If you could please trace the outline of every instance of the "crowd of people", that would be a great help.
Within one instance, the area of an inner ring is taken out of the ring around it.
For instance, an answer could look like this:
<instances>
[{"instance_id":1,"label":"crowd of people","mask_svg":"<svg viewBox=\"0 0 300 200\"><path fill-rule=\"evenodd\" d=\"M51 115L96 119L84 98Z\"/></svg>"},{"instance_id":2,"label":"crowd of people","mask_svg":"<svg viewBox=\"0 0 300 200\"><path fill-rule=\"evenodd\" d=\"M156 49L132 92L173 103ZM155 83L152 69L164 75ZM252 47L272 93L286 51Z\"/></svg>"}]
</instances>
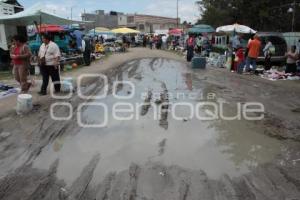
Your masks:
<instances>
[{"instance_id":1,"label":"crowd of people","mask_svg":"<svg viewBox=\"0 0 300 200\"><path fill-rule=\"evenodd\" d=\"M267 41L265 46L263 47L258 35L253 35L249 40L246 50L241 45L241 35L237 35L233 37L229 46L232 52L232 61L231 70L238 73L256 73L257 61L260 54L261 50L264 52L265 60L265 70L270 70L272 66L271 62L272 54L274 56L275 48L271 41ZM61 54L60 49L57 44L52 41L50 36L46 34L42 37L43 42L38 53L38 59L43 82L39 94L42 95L46 95L49 81L49 77L51 77L56 92L60 92L60 68L59 70ZM13 38L10 54L13 66L13 71L15 78L20 84L22 93L27 93L31 86L31 84L28 80L30 60L32 55L29 47L28 47L26 38L21 36L16 35ZM146 47L160 49L174 49L180 45L180 37L175 37L163 35L143 35L140 39L138 35L132 36L130 40L125 36L122 37L126 49L132 45L136 46L140 40L143 47ZM195 53L204 55L208 55L211 49L211 45L208 39L203 36L190 35L184 43L187 51L187 61L190 62L194 56ZM84 63L88 66L91 62L91 52L103 52L103 47L104 39L101 37L94 40L87 36L83 35L80 44L80 50L83 55ZM299 63L300 43L300 39L298 44L291 47L289 51L285 53L286 59L286 68L285 72L293 74L297 73L297 63Z\"/></svg>"},{"instance_id":2,"label":"crowd of people","mask_svg":"<svg viewBox=\"0 0 300 200\"><path fill-rule=\"evenodd\" d=\"M47 95L47 89L49 81L50 76L54 84L55 92L60 92L60 77L59 70L61 53L59 48L57 44L52 41L50 35L43 35L43 42L39 50L38 57L42 79L42 85L39 94L42 95ZM21 87L21 93L27 93L31 87L32 83L28 81L30 61L32 54L27 44L27 39L22 36L17 35L13 37L12 45L10 50L10 54L12 61L13 71L16 81L18 81Z\"/></svg>"},{"instance_id":3,"label":"crowd of people","mask_svg":"<svg viewBox=\"0 0 300 200\"><path fill-rule=\"evenodd\" d=\"M142 46L146 48L147 47L149 47L151 49L158 49L167 50L171 49L174 50L178 47L182 45L181 38L183 37L179 36L175 36L163 34L159 35L154 35L150 34L148 35L143 35L142 38Z\"/></svg>"},{"instance_id":4,"label":"crowd of people","mask_svg":"<svg viewBox=\"0 0 300 200\"><path fill-rule=\"evenodd\" d=\"M202 34L197 34L199 35L194 34L190 34L185 44L186 44L187 56L187 61L190 62L194 55L194 53L199 54L197 55L209 56L209 54L212 50L212 46L211 42L207 36Z\"/></svg>"},{"instance_id":5,"label":"crowd of people","mask_svg":"<svg viewBox=\"0 0 300 200\"><path fill-rule=\"evenodd\" d=\"M241 37L238 35L234 37L232 41L233 55L232 70L241 73L245 70L246 73L253 73L257 74L257 60L260 54L261 50L263 51L265 59L264 60L264 70L267 71L272 68L271 58L275 55L275 47L270 40L267 39L265 46L263 46L260 37L256 34L249 39L248 44L245 51L242 46L240 41ZM296 46L292 45L289 50L285 53L286 61L286 66L285 73L296 74L297 72L297 62L299 58L299 49L297 52ZM249 67L252 66L252 68Z\"/></svg>"},{"instance_id":6,"label":"crowd of people","mask_svg":"<svg viewBox=\"0 0 300 200\"><path fill-rule=\"evenodd\" d=\"M257 34L251 36L245 48L242 44L242 35L237 34L233 36L228 46L227 57L230 57L231 63L230 70L238 73L257 74L257 62L260 55L261 51L263 51L265 59L264 60L264 70L269 71L272 67L271 57L275 55L275 45L273 45L271 41L267 39L266 44L263 46L261 39ZM200 36L190 35L186 42L187 58L186 56L188 62L192 62L191 61L195 54L199 54L201 56L208 56L211 48L209 41L206 37ZM285 72L293 75L297 73L297 67L300 63L300 39L297 45L291 46L289 50L285 53L286 61L286 68Z\"/></svg>"}]
</instances>

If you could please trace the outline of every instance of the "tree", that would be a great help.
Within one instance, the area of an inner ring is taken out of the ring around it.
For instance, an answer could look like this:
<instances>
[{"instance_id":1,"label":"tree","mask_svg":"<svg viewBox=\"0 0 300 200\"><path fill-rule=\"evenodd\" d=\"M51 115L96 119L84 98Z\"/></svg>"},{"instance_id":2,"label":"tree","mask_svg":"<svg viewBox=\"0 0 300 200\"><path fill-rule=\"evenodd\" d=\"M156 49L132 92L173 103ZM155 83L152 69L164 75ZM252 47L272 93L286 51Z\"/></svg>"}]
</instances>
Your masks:
<instances>
[{"instance_id":1,"label":"tree","mask_svg":"<svg viewBox=\"0 0 300 200\"><path fill-rule=\"evenodd\" d=\"M229 24L238 23L247 25L257 30L262 31L278 31L287 32L291 31L292 27L292 13L287 12L290 7L293 7L294 0L227 0L203 0L195 2L199 8L201 15L201 19L199 19L197 23L202 23L209 24L216 27ZM300 4L299 0L296 3L295 18L295 30L300 32Z\"/></svg>"}]
</instances>

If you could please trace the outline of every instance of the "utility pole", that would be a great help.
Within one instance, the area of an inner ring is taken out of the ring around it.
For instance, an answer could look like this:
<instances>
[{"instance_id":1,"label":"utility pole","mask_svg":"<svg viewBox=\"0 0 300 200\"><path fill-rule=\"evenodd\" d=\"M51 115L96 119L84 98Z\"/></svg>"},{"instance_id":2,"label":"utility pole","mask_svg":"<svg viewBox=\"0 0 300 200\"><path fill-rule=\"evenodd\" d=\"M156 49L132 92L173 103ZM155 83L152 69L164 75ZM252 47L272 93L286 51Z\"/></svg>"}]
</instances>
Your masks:
<instances>
[{"instance_id":1,"label":"utility pole","mask_svg":"<svg viewBox=\"0 0 300 200\"><path fill-rule=\"evenodd\" d=\"M71 15L70 18L72 22L73 20L73 8L76 6L71 6Z\"/></svg>"},{"instance_id":2,"label":"utility pole","mask_svg":"<svg viewBox=\"0 0 300 200\"><path fill-rule=\"evenodd\" d=\"M177 28L179 28L179 0L177 0L177 19L176 17L177 21Z\"/></svg>"},{"instance_id":3,"label":"utility pole","mask_svg":"<svg viewBox=\"0 0 300 200\"><path fill-rule=\"evenodd\" d=\"M294 0L293 7L293 12L292 25L292 34L294 31L295 22L296 8L296 0Z\"/></svg>"}]
</instances>

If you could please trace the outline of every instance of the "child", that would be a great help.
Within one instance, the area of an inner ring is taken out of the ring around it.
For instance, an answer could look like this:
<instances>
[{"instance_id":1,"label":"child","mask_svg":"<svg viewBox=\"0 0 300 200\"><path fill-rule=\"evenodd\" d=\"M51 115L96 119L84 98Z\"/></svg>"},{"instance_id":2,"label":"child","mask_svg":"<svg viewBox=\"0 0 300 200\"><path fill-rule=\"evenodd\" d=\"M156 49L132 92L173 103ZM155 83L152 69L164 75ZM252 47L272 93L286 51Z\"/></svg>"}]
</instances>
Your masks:
<instances>
[{"instance_id":1,"label":"child","mask_svg":"<svg viewBox=\"0 0 300 200\"><path fill-rule=\"evenodd\" d=\"M244 73L243 72L244 67L245 63L245 59L244 50L242 47L239 47L236 52L235 61L235 71L236 71L240 74Z\"/></svg>"}]
</instances>

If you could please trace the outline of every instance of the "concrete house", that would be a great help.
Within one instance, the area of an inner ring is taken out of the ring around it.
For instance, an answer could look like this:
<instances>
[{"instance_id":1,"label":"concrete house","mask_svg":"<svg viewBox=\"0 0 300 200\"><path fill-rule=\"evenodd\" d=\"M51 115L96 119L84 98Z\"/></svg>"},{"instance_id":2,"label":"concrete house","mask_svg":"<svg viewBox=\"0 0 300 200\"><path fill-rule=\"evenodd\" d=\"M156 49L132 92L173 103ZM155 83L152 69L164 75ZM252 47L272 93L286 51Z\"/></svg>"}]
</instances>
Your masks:
<instances>
[{"instance_id":1,"label":"concrete house","mask_svg":"<svg viewBox=\"0 0 300 200\"><path fill-rule=\"evenodd\" d=\"M22 27L13 25L14 24L8 25L0 24L0 69L7 68L7 64L9 61L9 51L8 53L11 38L16 34L22 34L26 35L26 27ZM16 13L20 12L24 10L24 7L16 0L0 0L0 16L8 15L12 15Z\"/></svg>"}]
</instances>

